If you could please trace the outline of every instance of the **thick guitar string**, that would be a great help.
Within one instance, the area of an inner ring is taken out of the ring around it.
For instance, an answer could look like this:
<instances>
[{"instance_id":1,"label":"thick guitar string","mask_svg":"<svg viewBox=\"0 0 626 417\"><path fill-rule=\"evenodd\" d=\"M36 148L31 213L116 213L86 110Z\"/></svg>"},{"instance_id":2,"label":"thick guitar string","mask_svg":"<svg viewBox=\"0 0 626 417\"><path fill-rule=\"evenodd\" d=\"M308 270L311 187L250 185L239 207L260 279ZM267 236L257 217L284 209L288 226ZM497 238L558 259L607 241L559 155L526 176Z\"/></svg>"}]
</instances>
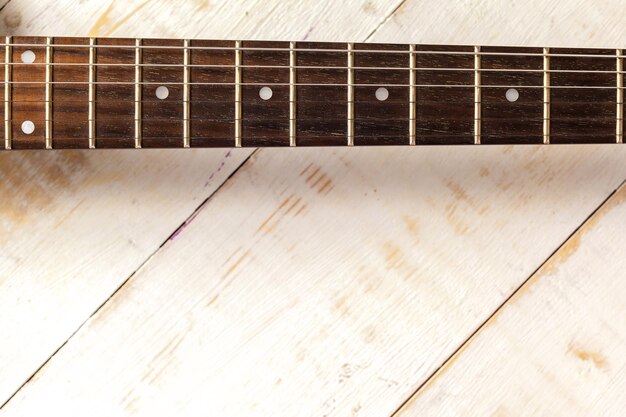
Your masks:
<instances>
[{"instance_id":1,"label":"thick guitar string","mask_svg":"<svg viewBox=\"0 0 626 417\"><path fill-rule=\"evenodd\" d=\"M274 48L252 47L243 47L179 46L137 45L133 44L125 45L106 45L98 44L92 45L86 44L82 45L76 44L34 44L0 43L0 47L16 47L39 48L44 49L49 46L54 48L63 49L67 48L122 49L134 50L139 49L145 50L149 49L188 50L210 51L275 52L282 52L286 53L293 52L340 53L347 53L348 49L300 48ZM501 52L448 51L422 50L411 51L407 50L363 49L352 49L353 53L373 54L401 54L408 55L412 54L421 55L474 55L486 56L490 55L499 56L545 57L603 58L624 58L626 55L608 54L599 54L547 53ZM608 51L614 51L621 48L596 48ZM538 47L519 47L529 49L541 49ZM465 48L470 46L458 45L453 47ZM577 48L555 48L559 49L579 49ZM405 46L395 44L395 46ZM410 44L406 44L407 49Z\"/></svg>"},{"instance_id":2,"label":"thick guitar string","mask_svg":"<svg viewBox=\"0 0 626 417\"><path fill-rule=\"evenodd\" d=\"M459 68L451 67L418 67L414 68L404 67L380 67L356 66L352 67L344 66L316 66L298 65L294 66L286 65L256 65L212 64L161 64L143 63L139 64L127 63L53 63L35 62L31 63L15 62L4 63L0 62L0 65L20 66L53 67L108 67L132 69L136 67L149 68L177 68L182 69L186 68L227 69L282 69L287 70L292 68L298 70L307 70L311 69L318 70L353 70L366 71L370 70L381 71L427 71L432 72L441 71L452 72L456 71L465 72L475 72L484 73L492 72L555 73L602 74L625 74L626 71L608 70L598 70L554 69L548 70L520 68L486 68L476 69L469 67L463 67Z\"/></svg>"},{"instance_id":3,"label":"thick guitar string","mask_svg":"<svg viewBox=\"0 0 626 417\"><path fill-rule=\"evenodd\" d=\"M478 85L472 84L405 84L383 83L370 84L356 83L349 84L345 83L292 83L270 82L265 83L261 82L223 83L195 82L186 83L182 82L129 82L71 82L55 81L51 82L27 81L16 81L0 82L0 87L2 84L21 85L33 85L37 86L52 85L105 85L116 86L123 85L134 86L138 85L147 86L242 86L253 86L257 87L272 86L279 86L287 87L292 85L297 86L322 87L375 87L406 88L410 87L423 88L474 88ZM562 89L585 89L622 90L626 89L626 87L608 86L590 86L568 85L558 86L550 85L549 90ZM547 87L540 85L488 85L482 84L479 88L533 88L542 89Z\"/></svg>"}]
</instances>

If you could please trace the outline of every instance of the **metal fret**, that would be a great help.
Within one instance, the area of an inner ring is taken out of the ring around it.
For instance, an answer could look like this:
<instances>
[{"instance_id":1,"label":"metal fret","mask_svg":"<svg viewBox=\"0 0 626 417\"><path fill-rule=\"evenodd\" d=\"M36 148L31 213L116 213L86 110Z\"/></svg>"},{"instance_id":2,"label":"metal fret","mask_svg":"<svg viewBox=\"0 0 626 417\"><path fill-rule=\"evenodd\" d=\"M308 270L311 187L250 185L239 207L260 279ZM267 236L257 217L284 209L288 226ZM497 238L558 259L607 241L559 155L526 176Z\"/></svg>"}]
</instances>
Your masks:
<instances>
[{"instance_id":1,"label":"metal fret","mask_svg":"<svg viewBox=\"0 0 626 417\"><path fill-rule=\"evenodd\" d=\"M620 48L616 50L617 60L616 64L617 78L617 95L616 100L617 104L616 109L616 143L623 143L623 130L624 121L623 123L624 109L624 87L623 76L624 78L623 69L623 52Z\"/></svg>"},{"instance_id":2,"label":"metal fret","mask_svg":"<svg viewBox=\"0 0 626 417\"><path fill-rule=\"evenodd\" d=\"M235 147L242 147L242 139L241 135L242 129L242 85L241 87L242 79L242 58L241 41L236 41L235 44L236 49L235 50Z\"/></svg>"},{"instance_id":3,"label":"metal fret","mask_svg":"<svg viewBox=\"0 0 626 417\"><path fill-rule=\"evenodd\" d=\"M95 96L95 76L96 66L95 68L96 60L96 50L95 48L96 42L95 38L90 38L89 45L90 45L89 52L89 84L88 101L89 99L88 108L88 145L90 149L96 149L96 144L95 140L96 134L96 127Z\"/></svg>"},{"instance_id":4,"label":"metal fret","mask_svg":"<svg viewBox=\"0 0 626 417\"><path fill-rule=\"evenodd\" d=\"M296 73L296 42L290 42L290 54L289 93L289 115L290 119L289 128L289 142L292 147L296 146Z\"/></svg>"},{"instance_id":5,"label":"metal fret","mask_svg":"<svg viewBox=\"0 0 626 417\"><path fill-rule=\"evenodd\" d=\"M4 146L8 151L12 146L12 130L11 126L12 98L11 86L12 74L12 61L12 46L11 48L12 38L8 35L5 40L6 44L5 49L5 66L4 95L4 124L5 122L4 131Z\"/></svg>"},{"instance_id":6,"label":"metal fret","mask_svg":"<svg viewBox=\"0 0 626 417\"><path fill-rule=\"evenodd\" d=\"M474 59L474 144L481 144L481 120L482 122L481 113L482 109L481 100L481 63L480 46L475 46L474 49L475 54Z\"/></svg>"},{"instance_id":7,"label":"metal fret","mask_svg":"<svg viewBox=\"0 0 626 417\"><path fill-rule=\"evenodd\" d=\"M347 146L354 146L354 43L348 43L347 46L347 86Z\"/></svg>"},{"instance_id":8,"label":"metal fret","mask_svg":"<svg viewBox=\"0 0 626 417\"><path fill-rule=\"evenodd\" d=\"M543 67L544 72L543 83L543 144L549 144L550 142L550 82L550 52L549 48L543 48Z\"/></svg>"},{"instance_id":9,"label":"metal fret","mask_svg":"<svg viewBox=\"0 0 626 417\"><path fill-rule=\"evenodd\" d=\"M183 98L183 145L186 149L190 147L190 93L190 52L189 48L190 44L189 40L184 40L184 68L183 83L184 81Z\"/></svg>"},{"instance_id":10,"label":"metal fret","mask_svg":"<svg viewBox=\"0 0 626 417\"><path fill-rule=\"evenodd\" d=\"M416 49L415 45L410 45L409 48L410 53L409 56L409 82L410 86L409 95L409 145L416 145L416 124L417 106L416 67Z\"/></svg>"},{"instance_id":11,"label":"metal fret","mask_svg":"<svg viewBox=\"0 0 626 417\"><path fill-rule=\"evenodd\" d=\"M45 149L52 149L52 80L52 57L53 51L52 47L53 41L52 37L46 37L45 62L45 77L46 81L45 92Z\"/></svg>"},{"instance_id":12,"label":"metal fret","mask_svg":"<svg viewBox=\"0 0 626 417\"><path fill-rule=\"evenodd\" d=\"M142 90L141 86L142 78L142 39L136 39L135 58L135 148L142 148Z\"/></svg>"}]
</instances>

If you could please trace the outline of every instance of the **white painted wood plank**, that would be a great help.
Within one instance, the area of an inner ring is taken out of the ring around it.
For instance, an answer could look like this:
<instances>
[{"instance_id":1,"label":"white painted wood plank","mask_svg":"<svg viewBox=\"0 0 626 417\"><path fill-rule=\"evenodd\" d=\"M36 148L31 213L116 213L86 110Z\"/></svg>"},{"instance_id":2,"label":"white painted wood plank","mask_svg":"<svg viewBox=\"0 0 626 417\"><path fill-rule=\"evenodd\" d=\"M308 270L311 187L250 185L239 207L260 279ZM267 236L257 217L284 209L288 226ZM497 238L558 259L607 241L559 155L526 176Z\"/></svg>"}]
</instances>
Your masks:
<instances>
[{"instance_id":1,"label":"white painted wood plank","mask_svg":"<svg viewBox=\"0 0 626 417\"><path fill-rule=\"evenodd\" d=\"M296 159L287 150L260 153L254 164L236 177L198 217L91 320L4 410L9 415L62 411L68 414L125 415L174 413L191 415L213 411L220 415L390 414L469 334L585 216L624 177L623 150L613 147L563 147L548 149L428 149L410 153L403 149L317 150L298 151ZM481 30L518 32L527 28L514 25L517 9L500 7L500 26L484 26L463 34L463 39L478 37ZM396 41L406 41L419 16L414 15ZM605 9L607 22L619 9ZM534 20L547 18L539 8ZM474 10L465 10L469 20Z\"/></svg>"},{"instance_id":2,"label":"white painted wood plank","mask_svg":"<svg viewBox=\"0 0 626 417\"><path fill-rule=\"evenodd\" d=\"M546 416L623 416L626 405L626 287L625 281L626 259L623 254L626 242L626 188L622 187L546 264L520 290L463 348L460 352L407 403L397 416L448 416L471 415L498 416L523 415Z\"/></svg>"},{"instance_id":3,"label":"white painted wood plank","mask_svg":"<svg viewBox=\"0 0 626 417\"><path fill-rule=\"evenodd\" d=\"M600 8L597 3L582 0L559 0L555 1L529 0L523 2L492 0L440 1L434 0L418 1L408 0L377 34L377 40L388 41L400 41L407 40L418 43L455 43L474 45L504 45L568 47L605 47L610 48L623 47L625 36L624 22L625 18L624 4L623 0L604 0Z\"/></svg>"},{"instance_id":4,"label":"white painted wood plank","mask_svg":"<svg viewBox=\"0 0 626 417\"><path fill-rule=\"evenodd\" d=\"M232 152L214 151L164 151L54 152L3 153L0 157L0 331L4 339L0 346L0 404L4 403L38 368L112 293L167 237L250 154L249 150ZM322 38L364 38L395 5L389 3L352 1L340 6L335 2L304 1L295 5L277 1L248 1L235 3L224 1L129 1L89 2L12 0L0 15L0 19L12 34L155 36L224 37L253 37L302 38L312 35Z\"/></svg>"},{"instance_id":5,"label":"white painted wood plank","mask_svg":"<svg viewBox=\"0 0 626 417\"><path fill-rule=\"evenodd\" d=\"M145 415L162 414L239 416L244 415L390 415L545 258L626 175L622 148L575 146L556 148L471 147L457 153L445 148L428 148L413 152L395 149L321 149L261 151L241 169L175 240L170 242L79 332L5 408L6 416L62 412L72 415Z\"/></svg>"}]
</instances>

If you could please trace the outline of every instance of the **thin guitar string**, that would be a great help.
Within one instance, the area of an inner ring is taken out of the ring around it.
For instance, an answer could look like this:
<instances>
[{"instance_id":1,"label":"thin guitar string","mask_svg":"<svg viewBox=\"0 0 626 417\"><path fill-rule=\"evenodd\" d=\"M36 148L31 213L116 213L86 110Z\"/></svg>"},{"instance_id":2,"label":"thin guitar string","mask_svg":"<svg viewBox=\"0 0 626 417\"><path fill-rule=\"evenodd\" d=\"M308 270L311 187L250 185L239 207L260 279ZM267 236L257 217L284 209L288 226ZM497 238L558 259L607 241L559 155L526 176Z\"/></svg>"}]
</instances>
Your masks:
<instances>
[{"instance_id":1,"label":"thin guitar string","mask_svg":"<svg viewBox=\"0 0 626 417\"><path fill-rule=\"evenodd\" d=\"M132 69L136 67L151 68L177 68L181 69L190 68L206 68L211 69L215 68L236 69L283 69L287 70L292 68L297 70L310 69L333 70L353 70L366 71L371 70L390 71L428 71L433 72L440 71L483 72L513 72L536 73L565 73L594 74L625 74L626 71L606 70L551 69L547 70L539 69L517 68L484 68L476 69L472 67L463 67L459 68L451 67L418 67L414 68L404 67L382 67L356 66L352 67L344 66L318 66L298 65L294 66L286 65L259 65L209 64L164 64L142 63L138 64L130 63L62 63L58 62L54 63L35 62L31 63L18 62L0 63L0 65L19 66L27 67L31 66L40 67L93 67L116 67L128 69Z\"/></svg>"},{"instance_id":2,"label":"thin guitar string","mask_svg":"<svg viewBox=\"0 0 626 417\"><path fill-rule=\"evenodd\" d=\"M286 53L293 52L340 53L347 53L348 49L300 48L292 48L232 47L178 46L137 45L133 44L125 45L106 45L98 44L92 45L86 44L82 45L76 44L34 44L0 43L0 47L16 47L39 48L43 49L50 47L61 49L67 48L122 49L134 50L139 49L145 50L150 49L165 49L182 51L187 50L211 51L274 52L282 52ZM368 54L400 54L409 55L413 54L420 55L481 55L535 57L564 57L587 58L608 58L613 59L626 57L624 54L618 55L616 53L606 54L543 53L505 52L444 51L428 50L420 50L412 51L406 50L362 49L354 49L350 52ZM625 48L596 48L610 52ZM555 49L590 49L588 48L551 48ZM471 48L468 46L450 46L461 48ZM529 49L533 48L542 49L538 47L518 47ZM410 44L406 44L407 50Z\"/></svg>"}]
</instances>

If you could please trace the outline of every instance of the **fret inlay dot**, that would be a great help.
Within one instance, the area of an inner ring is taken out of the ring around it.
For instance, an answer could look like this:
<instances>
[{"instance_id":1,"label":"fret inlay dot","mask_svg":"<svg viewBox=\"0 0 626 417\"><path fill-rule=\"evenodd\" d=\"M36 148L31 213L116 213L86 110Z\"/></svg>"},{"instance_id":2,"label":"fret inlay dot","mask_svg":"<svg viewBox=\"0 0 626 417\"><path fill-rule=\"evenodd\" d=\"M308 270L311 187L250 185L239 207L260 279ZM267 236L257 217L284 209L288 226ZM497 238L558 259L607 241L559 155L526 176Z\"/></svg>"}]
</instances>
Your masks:
<instances>
[{"instance_id":1,"label":"fret inlay dot","mask_svg":"<svg viewBox=\"0 0 626 417\"><path fill-rule=\"evenodd\" d=\"M35 129L35 125L32 121L28 120L27 120L22 123L21 128L22 132L27 135L34 133Z\"/></svg>"},{"instance_id":2,"label":"fret inlay dot","mask_svg":"<svg viewBox=\"0 0 626 417\"><path fill-rule=\"evenodd\" d=\"M268 100L272 98L273 92L271 88L269 87L262 87L259 92L259 95L262 100Z\"/></svg>"},{"instance_id":3,"label":"fret inlay dot","mask_svg":"<svg viewBox=\"0 0 626 417\"><path fill-rule=\"evenodd\" d=\"M169 89L165 86L160 86L157 88L155 93L157 98L161 100L165 100L169 95Z\"/></svg>"},{"instance_id":4,"label":"fret inlay dot","mask_svg":"<svg viewBox=\"0 0 626 417\"><path fill-rule=\"evenodd\" d=\"M506 98L509 102L516 102L519 98L520 95L517 89L511 88L507 90L505 94Z\"/></svg>"},{"instance_id":5,"label":"fret inlay dot","mask_svg":"<svg viewBox=\"0 0 626 417\"><path fill-rule=\"evenodd\" d=\"M36 57L35 53L31 50L26 50L21 54L21 58L22 62L26 64L30 64L34 62L36 58Z\"/></svg>"},{"instance_id":6,"label":"fret inlay dot","mask_svg":"<svg viewBox=\"0 0 626 417\"><path fill-rule=\"evenodd\" d=\"M389 92L387 88L381 87L376 90L375 95L378 101L383 101L387 100L389 96Z\"/></svg>"}]
</instances>

